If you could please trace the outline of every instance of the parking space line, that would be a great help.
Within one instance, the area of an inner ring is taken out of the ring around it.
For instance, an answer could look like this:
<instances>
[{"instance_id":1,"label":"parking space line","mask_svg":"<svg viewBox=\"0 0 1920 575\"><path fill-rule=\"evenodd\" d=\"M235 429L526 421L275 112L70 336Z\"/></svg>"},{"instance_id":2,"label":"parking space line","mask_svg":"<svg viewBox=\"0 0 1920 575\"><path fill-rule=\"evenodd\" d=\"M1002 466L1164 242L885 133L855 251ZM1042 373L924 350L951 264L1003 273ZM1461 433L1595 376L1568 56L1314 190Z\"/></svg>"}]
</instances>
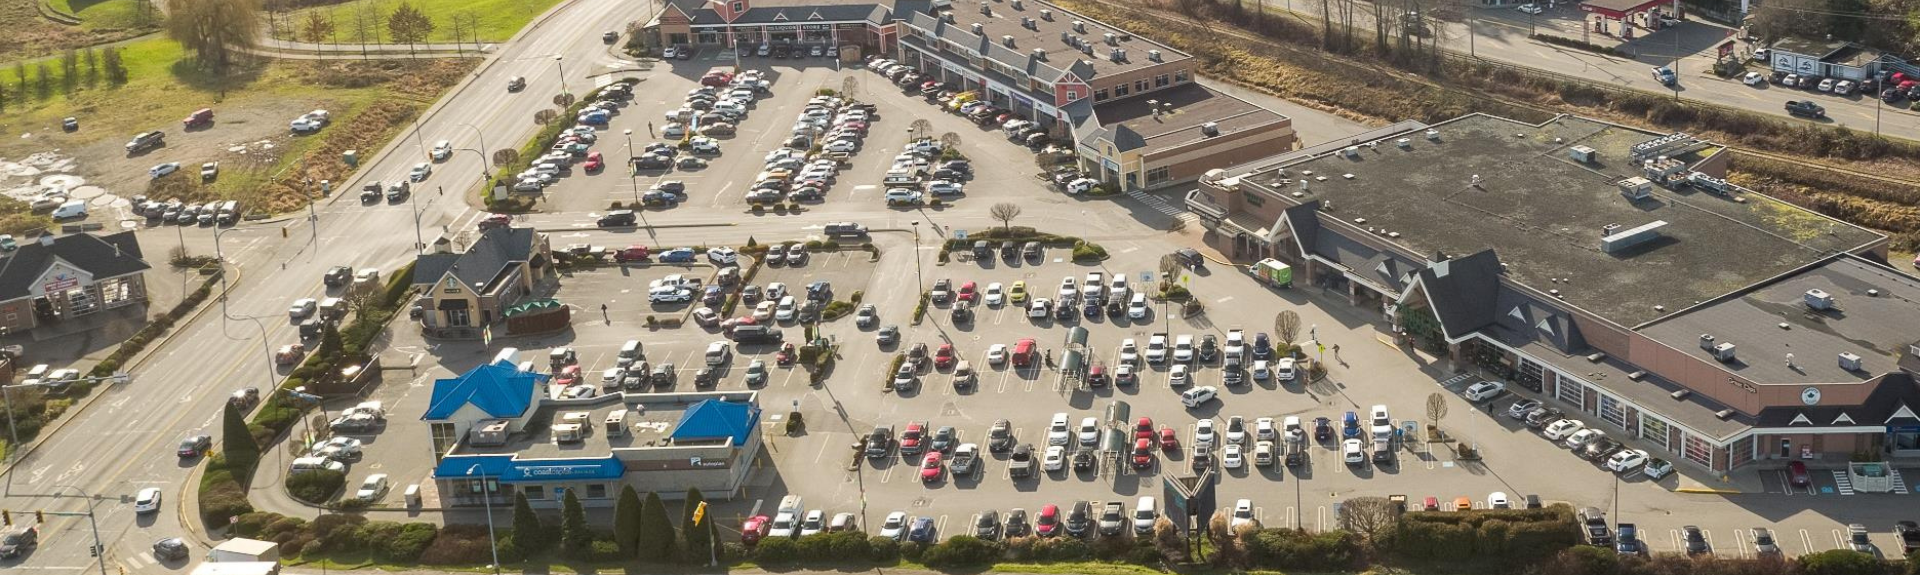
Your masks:
<instances>
[{"instance_id":1,"label":"parking space line","mask_svg":"<svg viewBox=\"0 0 1920 575\"><path fill-rule=\"evenodd\" d=\"M1669 529L1669 544L1671 549L1675 551L1680 551L1684 550L1684 546L1682 542L1682 537L1678 529Z\"/></svg>"},{"instance_id":2,"label":"parking space line","mask_svg":"<svg viewBox=\"0 0 1920 575\"><path fill-rule=\"evenodd\" d=\"M1703 529L1702 534L1706 541L1709 552L1716 552L1718 548L1714 543L1713 530Z\"/></svg>"},{"instance_id":3,"label":"parking space line","mask_svg":"<svg viewBox=\"0 0 1920 575\"><path fill-rule=\"evenodd\" d=\"M1009 381L1012 377L1014 370L1010 368L1002 368L1000 371L1001 376L997 389L997 393L1006 393L1007 391Z\"/></svg>"},{"instance_id":4,"label":"parking space line","mask_svg":"<svg viewBox=\"0 0 1920 575\"><path fill-rule=\"evenodd\" d=\"M1735 537L1737 553L1737 557L1742 559L1746 558L1748 553L1747 542L1752 537L1743 535L1746 530L1736 528L1733 531Z\"/></svg>"},{"instance_id":5,"label":"parking space line","mask_svg":"<svg viewBox=\"0 0 1920 575\"><path fill-rule=\"evenodd\" d=\"M1834 545L1834 549L1843 549L1848 547L1846 538L1840 529L1832 529L1830 532Z\"/></svg>"},{"instance_id":6,"label":"parking space line","mask_svg":"<svg viewBox=\"0 0 1920 575\"><path fill-rule=\"evenodd\" d=\"M1327 531L1327 508L1324 506L1317 507L1315 532L1323 532Z\"/></svg>"},{"instance_id":7,"label":"parking space line","mask_svg":"<svg viewBox=\"0 0 1920 575\"><path fill-rule=\"evenodd\" d=\"M1814 547L1810 533L1805 529L1798 530L1800 539L1803 546L1802 555L1810 554L1814 552Z\"/></svg>"}]
</instances>

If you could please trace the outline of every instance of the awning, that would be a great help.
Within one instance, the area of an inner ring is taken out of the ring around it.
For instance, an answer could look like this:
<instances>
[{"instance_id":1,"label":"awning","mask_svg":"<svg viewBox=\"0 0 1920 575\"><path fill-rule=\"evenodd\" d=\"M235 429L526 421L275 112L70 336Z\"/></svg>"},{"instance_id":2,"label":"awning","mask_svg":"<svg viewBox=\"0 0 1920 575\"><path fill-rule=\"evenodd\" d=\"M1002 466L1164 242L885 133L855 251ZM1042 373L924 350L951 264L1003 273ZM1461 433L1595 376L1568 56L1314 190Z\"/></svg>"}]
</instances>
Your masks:
<instances>
[{"instance_id":1,"label":"awning","mask_svg":"<svg viewBox=\"0 0 1920 575\"><path fill-rule=\"evenodd\" d=\"M503 311L502 317L511 317L532 311L554 309L563 305L553 299L542 299L527 302L513 306Z\"/></svg>"},{"instance_id":2,"label":"awning","mask_svg":"<svg viewBox=\"0 0 1920 575\"><path fill-rule=\"evenodd\" d=\"M449 310L463 310L468 309L469 305L468 301L464 299L440 299L436 305L436 309L444 311Z\"/></svg>"}]
</instances>

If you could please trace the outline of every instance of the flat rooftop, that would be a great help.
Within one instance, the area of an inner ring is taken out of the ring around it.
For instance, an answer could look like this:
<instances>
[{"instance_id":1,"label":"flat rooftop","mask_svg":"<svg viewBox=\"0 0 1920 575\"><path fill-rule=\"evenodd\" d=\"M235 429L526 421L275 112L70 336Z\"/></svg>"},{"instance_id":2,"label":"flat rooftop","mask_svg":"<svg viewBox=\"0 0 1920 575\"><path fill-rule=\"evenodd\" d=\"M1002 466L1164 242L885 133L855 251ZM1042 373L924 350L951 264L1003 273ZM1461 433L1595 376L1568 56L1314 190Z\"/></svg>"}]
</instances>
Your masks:
<instances>
[{"instance_id":1,"label":"flat rooftop","mask_svg":"<svg viewBox=\"0 0 1920 575\"><path fill-rule=\"evenodd\" d=\"M1640 330L1643 334L1707 361L1716 361L1698 344L1701 334L1714 334L1717 342L1735 344L1736 361L1722 364L1730 371L1758 384L1795 384L1857 382L1895 370L1905 349L1920 337L1920 279L1855 257L1840 257L1781 280L1740 293L1659 321ZM1808 290L1820 290L1833 298L1833 309L1819 310L1806 305ZM1861 371L1841 369L1838 358L1842 352L1861 356ZM1794 355L1792 367L1785 361L1788 354Z\"/></svg>"},{"instance_id":2,"label":"flat rooftop","mask_svg":"<svg viewBox=\"0 0 1920 575\"><path fill-rule=\"evenodd\" d=\"M1820 260L1882 239L1880 235L1758 194L1740 193L1741 201L1692 190L1677 192L1655 187L1651 198L1629 202L1615 182L1642 174L1629 160L1631 147L1660 135L1573 116L1562 116L1538 125L1478 114L1437 123L1438 140L1429 140L1419 131L1381 137L1373 149L1362 145L1355 159L1333 151L1251 176L1246 182L1297 202L1322 200L1330 217L1378 235L1430 260L1438 251L1457 256L1492 248L1507 267L1508 277L1544 293L1556 290L1564 301L1629 327L1714 299ZM1666 221L1659 238L1613 254L1601 251L1602 227L1614 223L1627 230L1656 221ZM1595 149L1592 163L1570 160L1568 149L1577 144ZM1689 164L1722 150L1716 147L1676 157ZM1410 141L1406 149L1395 144L1402 136Z\"/></svg>"},{"instance_id":3,"label":"flat rooftop","mask_svg":"<svg viewBox=\"0 0 1920 575\"><path fill-rule=\"evenodd\" d=\"M504 446L476 447L464 442L459 455L516 455L524 459L587 458L611 456L613 449L664 446L688 405L677 403L660 403L631 404L623 400L609 402L589 407L543 405L527 424L524 432L511 437ZM562 443L555 439L552 426L563 423L563 415L574 412L588 412L586 428L589 432L582 441ZM625 418L628 434L618 437L609 437L605 432L604 422L608 414L623 410L628 412Z\"/></svg>"},{"instance_id":4,"label":"flat rooftop","mask_svg":"<svg viewBox=\"0 0 1920 575\"><path fill-rule=\"evenodd\" d=\"M1046 65L1062 70L1072 67L1076 61L1085 61L1092 67L1092 74L1081 79L1089 82L1096 78L1189 59L1189 55L1160 43L1102 23L1055 5L1035 0L1021 0L1017 9L1013 0L952 0L949 9L938 14L950 14L954 21L947 24L950 35L956 32L971 36L973 24L982 24L980 35L986 42L1018 54L1017 61L1003 62L1022 69L1035 49L1046 50ZM1083 46L1092 46L1091 54L1063 40L1063 35L1077 37ZM1115 61L1109 56L1115 48L1126 51L1125 60ZM1160 52L1161 62L1150 61L1149 55L1154 49ZM1014 44L1010 48L1004 45L1004 36L1013 36ZM1105 34L1112 34L1117 38L1114 44L1107 44ZM971 48L981 48L981 44L962 42ZM1032 27L1023 26L1023 17L1029 19ZM1082 23L1082 29L1075 30L1074 22ZM1051 18L1044 17L1042 11L1051 12ZM989 13L982 14L983 5Z\"/></svg>"},{"instance_id":5,"label":"flat rooftop","mask_svg":"<svg viewBox=\"0 0 1920 575\"><path fill-rule=\"evenodd\" d=\"M1209 137L1202 133L1202 126L1210 122L1216 124L1221 135L1287 120L1286 116L1195 83L1189 83L1152 93L1148 98L1130 98L1098 104L1094 108L1096 118L1103 127L1123 126L1142 137L1148 152L1177 146ZM1160 115L1152 113L1157 106L1164 111Z\"/></svg>"}]
</instances>

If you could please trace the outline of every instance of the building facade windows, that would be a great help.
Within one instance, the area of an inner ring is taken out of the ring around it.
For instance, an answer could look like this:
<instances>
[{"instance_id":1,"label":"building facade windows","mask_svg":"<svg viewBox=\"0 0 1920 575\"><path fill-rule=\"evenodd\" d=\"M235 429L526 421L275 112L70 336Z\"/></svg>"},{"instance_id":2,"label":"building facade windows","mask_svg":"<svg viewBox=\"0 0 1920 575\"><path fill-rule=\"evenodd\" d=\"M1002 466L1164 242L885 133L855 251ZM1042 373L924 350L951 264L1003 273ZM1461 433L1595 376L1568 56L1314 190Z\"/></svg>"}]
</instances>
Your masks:
<instances>
[{"instance_id":1,"label":"building facade windows","mask_svg":"<svg viewBox=\"0 0 1920 575\"><path fill-rule=\"evenodd\" d=\"M545 492L544 487L536 485L522 487L522 490L530 500L539 500L545 498Z\"/></svg>"},{"instance_id":2,"label":"building facade windows","mask_svg":"<svg viewBox=\"0 0 1920 575\"><path fill-rule=\"evenodd\" d=\"M1557 399L1576 408L1584 408L1584 384L1565 376L1558 378L1559 383L1555 395Z\"/></svg>"},{"instance_id":3,"label":"building facade windows","mask_svg":"<svg viewBox=\"0 0 1920 575\"><path fill-rule=\"evenodd\" d=\"M1154 168L1148 170L1146 175L1147 183L1150 186L1170 180L1170 168L1164 166Z\"/></svg>"},{"instance_id":4,"label":"building facade windows","mask_svg":"<svg viewBox=\"0 0 1920 575\"><path fill-rule=\"evenodd\" d=\"M592 484L587 486L586 492L588 498L597 499L603 499L607 497L607 486L603 484Z\"/></svg>"},{"instance_id":5,"label":"building facade windows","mask_svg":"<svg viewBox=\"0 0 1920 575\"><path fill-rule=\"evenodd\" d=\"M1185 83L1191 81L1191 72L1184 70L1175 72L1174 81L1176 83Z\"/></svg>"},{"instance_id":6,"label":"building facade windows","mask_svg":"<svg viewBox=\"0 0 1920 575\"><path fill-rule=\"evenodd\" d=\"M1100 89L1095 91L1094 98L1096 102L1103 101L1109 98L1107 89Z\"/></svg>"},{"instance_id":7,"label":"building facade windows","mask_svg":"<svg viewBox=\"0 0 1920 575\"><path fill-rule=\"evenodd\" d=\"M1601 395L1599 401L1599 414L1602 419L1618 428L1625 429L1626 425L1625 409L1620 401L1606 395Z\"/></svg>"},{"instance_id":8,"label":"building facade windows","mask_svg":"<svg viewBox=\"0 0 1920 575\"><path fill-rule=\"evenodd\" d=\"M1639 437L1667 451L1672 451L1672 447L1669 442L1670 434L1670 426L1662 420L1642 413Z\"/></svg>"},{"instance_id":9,"label":"building facade windows","mask_svg":"<svg viewBox=\"0 0 1920 575\"><path fill-rule=\"evenodd\" d=\"M1686 459L1709 469L1713 468L1712 462L1713 450L1712 445L1706 441L1688 432L1683 438L1684 455Z\"/></svg>"},{"instance_id":10,"label":"building facade windows","mask_svg":"<svg viewBox=\"0 0 1920 575\"><path fill-rule=\"evenodd\" d=\"M1135 91L1140 92L1144 92L1149 90L1148 80L1144 79L1135 81L1134 86Z\"/></svg>"},{"instance_id":11,"label":"building facade windows","mask_svg":"<svg viewBox=\"0 0 1920 575\"><path fill-rule=\"evenodd\" d=\"M1541 364L1522 357L1519 361L1517 380L1523 387L1536 390L1540 389L1544 379L1544 370Z\"/></svg>"},{"instance_id":12,"label":"building facade windows","mask_svg":"<svg viewBox=\"0 0 1920 575\"><path fill-rule=\"evenodd\" d=\"M1125 84L1121 84L1114 87L1114 93L1115 97L1123 97L1129 94L1129 86Z\"/></svg>"},{"instance_id":13,"label":"building facade windows","mask_svg":"<svg viewBox=\"0 0 1920 575\"><path fill-rule=\"evenodd\" d=\"M1155 77L1154 82L1154 87L1166 87L1169 83L1169 76L1166 74L1160 74Z\"/></svg>"},{"instance_id":14,"label":"building facade windows","mask_svg":"<svg viewBox=\"0 0 1920 575\"><path fill-rule=\"evenodd\" d=\"M1264 206L1265 199L1258 194L1244 194L1244 200L1251 206L1256 207L1260 207Z\"/></svg>"}]
</instances>

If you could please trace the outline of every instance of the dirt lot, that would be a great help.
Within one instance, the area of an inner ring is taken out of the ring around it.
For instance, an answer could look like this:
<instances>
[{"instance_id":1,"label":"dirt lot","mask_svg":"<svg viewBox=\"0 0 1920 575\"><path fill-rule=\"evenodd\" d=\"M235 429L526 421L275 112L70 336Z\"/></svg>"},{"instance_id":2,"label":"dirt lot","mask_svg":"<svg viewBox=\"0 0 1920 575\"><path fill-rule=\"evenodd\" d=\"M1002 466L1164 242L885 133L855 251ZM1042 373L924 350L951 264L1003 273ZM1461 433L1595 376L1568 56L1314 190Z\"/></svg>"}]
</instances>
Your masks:
<instances>
[{"instance_id":1,"label":"dirt lot","mask_svg":"<svg viewBox=\"0 0 1920 575\"><path fill-rule=\"evenodd\" d=\"M122 40L144 33L148 30L110 26L63 26L41 17L35 9L35 0L0 0L0 25L7 32L0 35L0 62L46 55L62 50Z\"/></svg>"}]
</instances>

